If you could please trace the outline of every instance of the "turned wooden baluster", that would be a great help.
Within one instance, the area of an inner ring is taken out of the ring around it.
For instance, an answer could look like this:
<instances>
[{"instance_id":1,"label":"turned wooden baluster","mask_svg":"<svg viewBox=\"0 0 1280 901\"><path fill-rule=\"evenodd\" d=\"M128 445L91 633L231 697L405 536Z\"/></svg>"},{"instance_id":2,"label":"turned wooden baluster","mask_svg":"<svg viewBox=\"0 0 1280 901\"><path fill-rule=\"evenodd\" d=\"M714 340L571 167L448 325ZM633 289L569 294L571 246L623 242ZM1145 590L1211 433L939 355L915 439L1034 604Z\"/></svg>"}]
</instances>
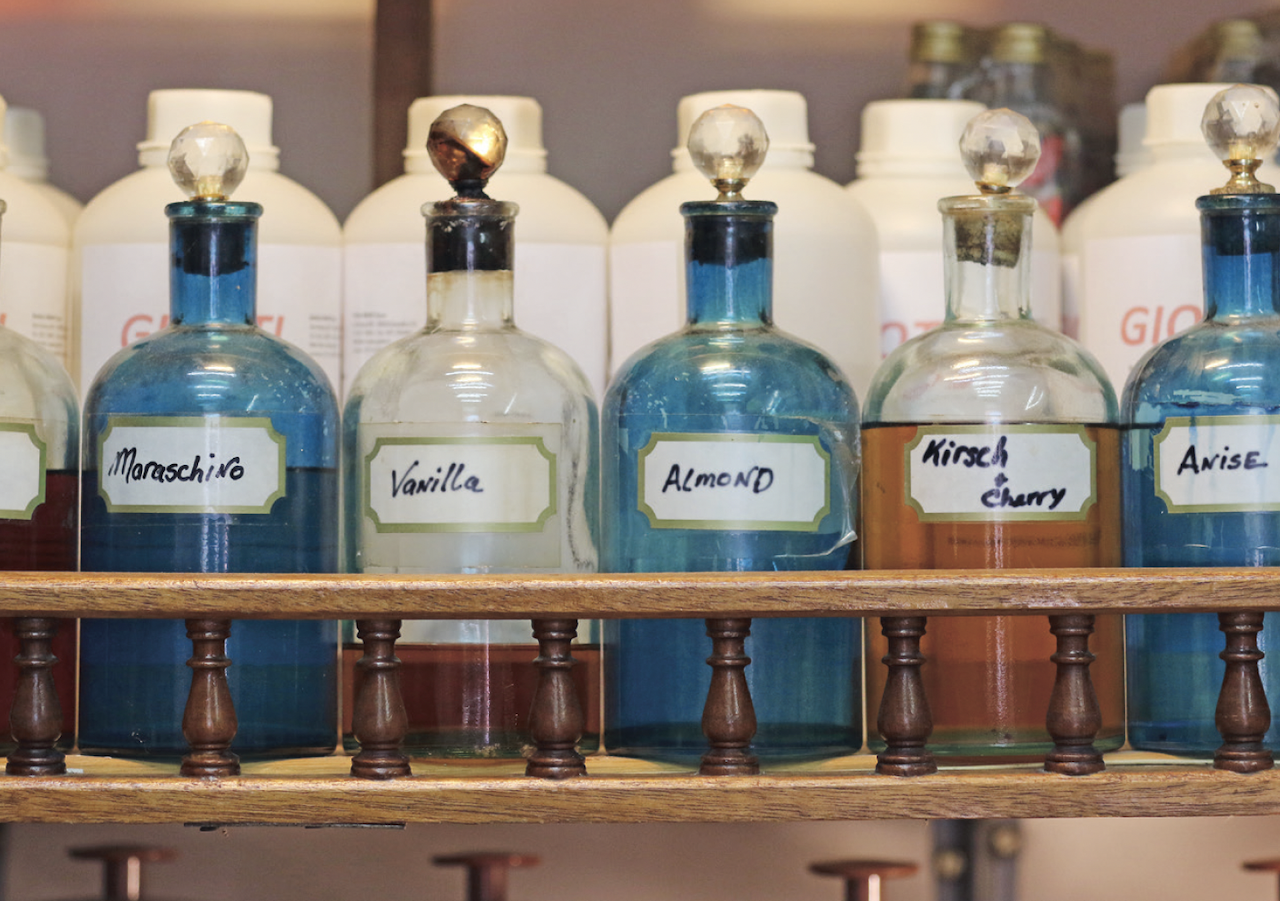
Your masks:
<instances>
[{"instance_id":1,"label":"turned wooden baluster","mask_svg":"<svg viewBox=\"0 0 1280 901\"><path fill-rule=\"evenodd\" d=\"M15 620L14 630L20 642L20 652L15 661L19 671L13 704L10 713L10 729L17 746L9 755L6 765L6 774L29 776L60 775L66 772L64 754L54 747L62 732L62 713L51 668L58 662L50 647L60 625L57 619L28 617Z\"/></svg>"},{"instance_id":2,"label":"turned wooden baluster","mask_svg":"<svg viewBox=\"0 0 1280 901\"><path fill-rule=\"evenodd\" d=\"M838 877L846 880L846 901L881 901L882 881L887 879L911 876L919 870L916 864L908 862L854 859L813 863L809 870L816 874Z\"/></svg>"},{"instance_id":3,"label":"turned wooden baluster","mask_svg":"<svg viewBox=\"0 0 1280 901\"><path fill-rule=\"evenodd\" d=\"M920 641L926 631L927 618L921 616L881 617L882 634L888 639L888 651L881 661L889 668L877 720L877 728L887 747L877 755L876 771L882 775L911 776L927 775L937 771L936 761L926 746L933 725L927 697L919 670L925 661L920 649Z\"/></svg>"},{"instance_id":4,"label":"turned wooden baluster","mask_svg":"<svg viewBox=\"0 0 1280 901\"><path fill-rule=\"evenodd\" d=\"M1047 731L1054 742L1054 748L1046 755L1045 768L1049 772L1073 776L1092 774L1106 769L1102 755L1093 744L1102 721L1100 707L1089 669L1096 656L1088 650L1089 636L1093 633L1095 618L1090 614L1061 614L1049 616L1050 630L1057 640L1056 651L1051 658L1057 669L1046 718Z\"/></svg>"},{"instance_id":5,"label":"turned wooden baluster","mask_svg":"<svg viewBox=\"0 0 1280 901\"><path fill-rule=\"evenodd\" d=\"M178 856L175 850L169 848L134 845L109 845L70 849L71 857L79 859L100 860L104 865L104 901L140 901L144 898L143 881L144 863L174 860Z\"/></svg>"},{"instance_id":6,"label":"turned wooden baluster","mask_svg":"<svg viewBox=\"0 0 1280 901\"><path fill-rule=\"evenodd\" d=\"M467 901L506 901L508 886L509 867L532 867L540 864L540 859L533 855L499 852L477 852L433 857L433 862L438 865L462 865L468 869L467 890Z\"/></svg>"},{"instance_id":7,"label":"turned wooden baluster","mask_svg":"<svg viewBox=\"0 0 1280 901\"><path fill-rule=\"evenodd\" d=\"M193 672L191 686L182 722L183 735L191 749L183 758L180 771L183 776L218 777L238 775L240 770L238 757L228 750L237 730L238 724L227 681L226 670L232 664L225 652L226 642L230 635L231 621L215 619L187 619L187 634L193 645L193 657L186 662Z\"/></svg>"},{"instance_id":8,"label":"turned wooden baluster","mask_svg":"<svg viewBox=\"0 0 1280 901\"><path fill-rule=\"evenodd\" d=\"M710 749L702 756L700 774L710 776L739 775L754 775L759 773L758 759L748 750L756 731L757 721L744 669L751 662L745 653L745 640L750 635L751 619L706 619L706 634L712 639L713 653L706 661L712 668L711 681L702 719L702 728Z\"/></svg>"},{"instance_id":9,"label":"turned wooden baluster","mask_svg":"<svg viewBox=\"0 0 1280 901\"><path fill-rule=\"evenodd\" d=\"M353 700L352 730L361 747L351 762L351 776L370 779L387 779L412 775L409 760L401 749L408 730L408 718L403 699L399 673L400 661L395 655L395 644L400 636L401 620L356 620L357 636L363 643L363 654L356 664L358 689Z\"/></svg>"},{"instance_id":10,"label":"turned wooden baluster","mask_svg":"<svg viewBox=\"0 0 1280 901\"><path fill-rule=\"evenodd\" d=\"M539 674L530 713L530 735L536 747L526 766L526 776L561 779L586 775L585 759L575 750L585 728L585 718L572 671L577 662L571 655L571 644L576 636L578 621L574 619L544 619L533 621L533 635L539 646L539 655L533 662Z\"/></svg>"},{"instance_id":11,"label":"turned wooden baluster","mask_svg":"<svg viewBox=\"0 0 1280 901\"><path fill-rule=\"evenodd\" d=\"M1238 773L1258 772L1274 767L1272 753L1262 743L1271 721L1270 711L1258 668L1258 662L1265 655L1258 649L1257 636L1263 625L1263 613L1259 612L1218 613L1219 626L1226 636L1226 648L1220 655L1227 665L1216 709L1215 722L1224 742L1215 754L1213 767Z\"/></svg>"}]
</instances>

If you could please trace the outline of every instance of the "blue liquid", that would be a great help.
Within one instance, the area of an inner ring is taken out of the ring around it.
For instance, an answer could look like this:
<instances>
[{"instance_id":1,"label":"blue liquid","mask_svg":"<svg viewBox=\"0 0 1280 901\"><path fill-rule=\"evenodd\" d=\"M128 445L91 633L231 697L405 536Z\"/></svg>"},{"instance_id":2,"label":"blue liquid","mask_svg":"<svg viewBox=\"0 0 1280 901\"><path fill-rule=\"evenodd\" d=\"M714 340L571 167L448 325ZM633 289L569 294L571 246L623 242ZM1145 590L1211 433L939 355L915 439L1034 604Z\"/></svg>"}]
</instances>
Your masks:
<instances>
[{"instance_id":1,"label":"blue liquid","mask_svg":"<svg viewBox=\"0 0 1280 901\"><path fill-rule=\"evenodd\" d=\"M1280 205L1273 195L1201 197L1207 320L1154 348L1136 367L1124 392L1124 420L1131 425L1124 446L1125 563L1129 566L1163 567L1280 566L1280 513L1267 511L1171 512L1155 491L1153 439L1168 417L1269 416L1280 414L1280 316L1276 311L1280 290ZM1213 718L1226 665L1218 658L1226 643L1214 614L1150 614L1127 616L1129 742L1139 749L1209 755L1222 743ZM1280 668L1266 658L1258 665L1268 698L1280 700ZM1274 613L1258 639L1264 654L1275 641ZM1274 747L1280 739L1280 718L1274 718L1264 742Z\"/></svg>"},{"instance_id":2,"label":"blue liquid","mask_svg":"<svg viewBox=\"0 0 1280 901\"><path fill-rule=\"evenodd\" d=\"M86 571L320 573L334 571L337 560L337 471L288 469L285 496L276 502L270 514L109 514L97 492L96 472L84 473L85 523L82 552ZM84 620L81 626L81 686L79 746L89 752L173 757L186 753L181 724L192 672L185 664L193 650L182 620ZM337 673L337 623L333 621L239 621L234 622L226 651L232 662L228 678L239 726L231 749L243 755L296 755L329 753L336 742Z\"/></svg>"}]
</instances>

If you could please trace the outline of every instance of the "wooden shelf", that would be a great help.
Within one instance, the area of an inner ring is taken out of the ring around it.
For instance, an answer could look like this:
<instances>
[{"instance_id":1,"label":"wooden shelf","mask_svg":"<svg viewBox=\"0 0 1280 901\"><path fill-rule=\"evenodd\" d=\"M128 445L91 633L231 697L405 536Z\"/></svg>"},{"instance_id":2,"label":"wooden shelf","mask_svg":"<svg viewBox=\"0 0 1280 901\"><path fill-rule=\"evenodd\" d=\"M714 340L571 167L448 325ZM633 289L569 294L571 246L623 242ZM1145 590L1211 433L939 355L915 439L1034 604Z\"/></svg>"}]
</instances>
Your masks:
<instances>
[{"instance_id":1,"label":"wooden shelf","mask_svg":"<svg viewBox=\"0 0 1280 901\"><path fill-rule=\"evenodd\" d=\"M70 756L68 776L0 778L0 821L26 822L353 824L611 822L724 822L962 817L1209 816L1280 814L1280 772L1242 776L1213 770L1208 763L1121 752L1108 756L1107 772L1077 778L1047 774L1036 764L944 769L935 775L907 779L875 775L872 755L769 769L761 777L701 777L681 768L610 757L588 757L588 777L561 781L525 778L522 761L414 761L414 776L381 782L351 778L347 756L246 764L240 777L211 780L178 777L176 765ZM1280 610L1280 570L1251 569L1011 571L504 577L246 576L0 573L0 613L26 616L300 618L436 618L830 616L897 614L960 615L1007 613Z\"/></svg>"}]
</instances>

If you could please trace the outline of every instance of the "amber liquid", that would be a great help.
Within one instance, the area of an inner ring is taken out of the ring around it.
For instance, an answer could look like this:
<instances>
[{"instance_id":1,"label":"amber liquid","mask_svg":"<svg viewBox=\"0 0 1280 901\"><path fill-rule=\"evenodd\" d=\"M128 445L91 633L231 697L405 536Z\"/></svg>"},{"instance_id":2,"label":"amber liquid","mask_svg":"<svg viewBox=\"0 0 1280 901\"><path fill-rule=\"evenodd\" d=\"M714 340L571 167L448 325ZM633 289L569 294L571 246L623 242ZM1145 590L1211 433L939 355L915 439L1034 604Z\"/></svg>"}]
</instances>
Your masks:
<instances>
[{"instance_id":1,"label":"amber liquid","mask_svg":"<svg viewBox=\"0 0 1280 901\"><path fill-rule=\"evenodd\" d=\"M1097 497L1084 520L1021 522L922 522L905 500L906 445L916 436L917 426L888 425L863 427L863 554L866 569L954 569L1108 567L1121 565L1119 434L1117 428L1089 426L1086 434L1097 443ZM934 723L930 747L938 757L958 762L983 758L1036 759L1052 747L1044 724L1056 669L1049 658L1056 648L1045 616L1000 616L996 617L931 617L921 647L927 661L921 671ZM1097 656L1090 670L1102 713L1102 725L1095 743L1102 750L1118 748L1124 738L1123 617L1099 615L1089 649ZM877 750L885 745L874 726L885 684L887 643L875 621L867 623L867 695L870 744Z\"/></svg>"},{"instance_id":2,"label":"amber liquid","mask_svg":"<svg viewBox=\"0 0 1280 901\"><path fill-rule=\"evenodd\" d=\"M519 757L530 751L529 717L538 678L533 662L539 653L536 644L422 644L396 644L396 656L400 659L399 677L409 723L404 749L412 756L463 756L502 758ZM601 653L599 644L572 644L572 656L579 663L571 670L585 717L584 737L578 748L584 752L596 749L600 729L601 691ZM360 643L343 644L343 698L344 738L351 747L351 717L353 694L358 691L363 677L355 665L364 652Z\"/></svg>"},{"instance_id":3,"label":"amber liquid","mask_svg":"<svg viewBox=\"0 0 1280 901\"><path fill-rule=\"evenodd\" d=\"M0 519L0 571L75 571L77 567L77 519L79 479L77 473L49 470L46 474L46 501L36 508L30 520ZM76 620L61 620L51 648L58 660L53 669L56 691L62 709L63 737L59 744L69 747L74 733L75 713L75 674L77 639ZM12 662L20 650L12 619L0 619L0 731L0 751L13 750L7 723L16 688L18 669Z\"/></svg>"}]
</instances>

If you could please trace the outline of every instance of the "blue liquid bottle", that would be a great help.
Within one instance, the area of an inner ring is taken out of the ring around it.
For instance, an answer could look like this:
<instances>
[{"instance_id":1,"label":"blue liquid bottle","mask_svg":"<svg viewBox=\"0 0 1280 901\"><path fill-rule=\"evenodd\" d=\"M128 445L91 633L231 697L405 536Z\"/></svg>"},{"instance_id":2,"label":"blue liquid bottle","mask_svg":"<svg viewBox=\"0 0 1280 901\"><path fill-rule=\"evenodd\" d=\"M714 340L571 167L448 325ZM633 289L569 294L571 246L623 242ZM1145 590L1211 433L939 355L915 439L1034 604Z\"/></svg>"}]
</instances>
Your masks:
<instances>
[{"instance_id":1,"label":"blue liquid bottle","mask_svg":"<svg viewBox=\"0 0 1280 901\"><path fill-rule=\"evenodd\" d=\"M226 126L203 123L186 130L174 141L169 168L193 199L165 207L171 222L171 326L118 352L97 376L85 401L82 568L87 571L333 573L338 563L337 404L321 368L301 352L255 326L256 228L261 206L226 199L242 178L248 157L240 138ZM174 756L185 752L181 721L191 678L186 662L192 651L181 620L86 620L82 625L79 744L85 752L140 756ZM228 676L239 725L231 750L245 756L325 754L336 745L337 627L335 622L236 621L226 648L232 663Z\"/></svg>"},{"instance_id":2,"label":"blue liquid bottle","mask_svg":"<svg viewBox=\"0 0 1280 901\"><path fill-rule=\"evenodd\" d=\"M1123 393L1123 416L1128 427L1123 466L1126 565L1147 567L1270 566L1280 565L1280 380L1280 196L1250 174L1275 151L1280 120L1274 93L1268 88L1239 85L1217 94L1206 110L1203 127L1207 139L1234 174L1226 186L1196 200L1202 219L1205 320L1154 348L1138 363ZM1214 614L1149 614L1127 616L1129 739L1134 748L1208 756L1222 743L1213 719L1225 666L1218 656L1225 643ZM1268 656L1258 664L1271 702L1280 697L1280 672L1271 656L1276 627L1271 615L1258 643ZM1274 720L1265 742L1273 747L1280 736L1280 720Z\"/></svg>"},{"instance_id":3,"label":"blue liquid bottle","mask_svg":"<svg viewBox=\"0 0 1280 901\"><path fill-rule=\"evenodd\" d=\"M853 535L858 445L856 397L845 378L820 351L773 329L771 321L771 232L775 203L742 200L740 190L762 161L767 141L758 119L747 110L725 106L706 113L692 128L689 146L695 162L721 192L717 201L685 203L688 319L684 329L643 349L625 363L607 393L602 418L602 521L606 566L613 572L815 570L845 568ZM858 679L860 661L858 620L832 619L755 619L746 648L753 662L746 670L758 721L754 750L763 760L834 755L855 751L861 744ZM707 749L700 722L710 680L709 642L703 620L610 621L606 626L606 745L611 753L689 761Z\"/></svg>"}]
</instances>

